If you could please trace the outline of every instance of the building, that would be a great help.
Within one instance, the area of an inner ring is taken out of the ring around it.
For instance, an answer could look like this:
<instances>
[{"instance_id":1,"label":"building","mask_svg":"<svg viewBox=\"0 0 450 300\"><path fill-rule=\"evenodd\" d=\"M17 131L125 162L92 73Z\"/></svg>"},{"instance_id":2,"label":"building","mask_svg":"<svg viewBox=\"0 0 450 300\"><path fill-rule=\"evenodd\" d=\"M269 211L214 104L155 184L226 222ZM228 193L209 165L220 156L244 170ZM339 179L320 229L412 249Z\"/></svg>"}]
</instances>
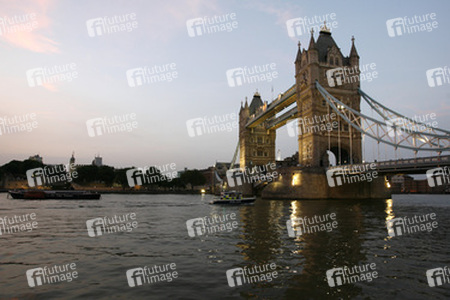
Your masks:
<instances>
[{"instance_id":1,"label":"building","mask_svg":"<svg viewBox=\"0 0 450 300\"><path fill-rule=\"evenodd\" d=\"M321 123L327 116L330 121L331 109L315 87L316 81L335 97L358 112L360 111L360 97L358 90L360 86L359 73L359 57L352 36L352 43L349 56L344 56L336 43L327 27L323 25L316 41L314 38L314 34L312 30L308 50L302 49L300 43L295 63L295 70L298 116L306 124L322 119ZM299 153L299 162L301 166L316 167L327 167L329 163L327 150L329 149L335 155L337 164L358 163L362 162L361 134L335 115L339 127L329 131L311 131L299 122L299 133L298 137ZM349 70L355 73L350 77L345 75Z\"/></svg>"},{"instance_id":2,"label":"building","mask_svg":"<svg viewBox=\"0 0 450 300\"><path fill-rule=\"evenodd\" d=\"M39 154L35 154L37 155L31 156L27 159L35 161L42 163L43 163L43 159Z\"/></svg>"},{"instance_id":3,"label":"building","mask_svg":"<svg viewBox=\"0 0 450 300\"><path fill-rule=\"evenodd\" d=\"M94 158L93 162L92 160L92 165L98 166L99 167L103 165L102 162L102 157L99 156L101 155L96 155Z\"/></svg>"},{"instance_id":4,"label":"building","mask_svg":"<svg viewBox=\"0 0 450 300\"><path fill-rule=\"evenodd\" d=\"M239 116L239 129L240 151L240 168L251 168L255 166L262 166L275 161L276 152L275 148L276 130L266 130L266 125L267 121L261 123L254 128L246 128L246 125L250 119L254 118L257 114L266 110L267 106L267 102L263 102L259 93L256 91L249 106L246 98L244 106L241 105Z\"/></svg>"}]
</instances>

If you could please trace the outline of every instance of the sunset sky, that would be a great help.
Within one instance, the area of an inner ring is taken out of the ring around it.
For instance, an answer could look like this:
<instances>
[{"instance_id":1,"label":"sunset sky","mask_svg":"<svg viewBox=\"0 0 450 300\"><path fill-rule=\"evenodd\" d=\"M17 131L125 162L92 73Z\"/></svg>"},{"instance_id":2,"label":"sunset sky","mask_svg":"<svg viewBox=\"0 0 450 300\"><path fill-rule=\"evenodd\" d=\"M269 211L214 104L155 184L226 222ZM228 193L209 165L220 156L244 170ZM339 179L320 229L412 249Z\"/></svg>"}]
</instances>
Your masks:
<instances>
[{"instance_id":1,"label":"sunset sky","mask_svg":"<svg viewBox=\"0 0 450 300\"><path fill-rule=\"evenodd\" d=\"M308 47L310 33L290 36L285 22L293 18L335 15L336 28L332 28L333 37L345 56L349 55L353 35L362 64L376 63L377 79L362 83L362 90L384 104L408 116L436 114L439 128L450 129L450 83L430 88L425 74L428 69L449 66L450 3L446 1L383 1L369 2L353 1L205 1L86 1L49 1L4 1L0 2L1 57L2 61L0 91L1 95L0 118L20 120L34 113L37 126L29 132L0 134L0 165L14 159L22 160L36 154L43 156L45 163L67 163L73 150L78 164L89 164L98 152L105 164L119 167L157 165L176 163L178 168L204 168L218 161L231 161L238 139L237 128L200 135L188 130L186 123L193 119L221 120L239 112L241 102L258 90L264 101L270 101L294 84L294 62L300 40L302 47ZM390 37L386 25L388 19L428 15L435 12L438 26L433 30ZM275 64L277 76L274 80L230 86L227 76L227 70L256 66L263 68ZM296 138L290 137L284 127L277 130L277 146L283 158L294 154L298 147ZM193 19L204 18L210 21L224 20L224 31L199 35ZM129 122L129 129L119 133L99 132L95 124L103 121L110 122ZM100 24L105 21L120 23L121 32L107 32ZM45 72L62 74L57 81L41 84ZM144 82L142 75L164 74L159 82ZM373 159L374 144L367 143L367 160ZM401 151L403 157L413 157L412 152ZM366 105L362 109L370 115Z\"/></svg>"}]
</instances>

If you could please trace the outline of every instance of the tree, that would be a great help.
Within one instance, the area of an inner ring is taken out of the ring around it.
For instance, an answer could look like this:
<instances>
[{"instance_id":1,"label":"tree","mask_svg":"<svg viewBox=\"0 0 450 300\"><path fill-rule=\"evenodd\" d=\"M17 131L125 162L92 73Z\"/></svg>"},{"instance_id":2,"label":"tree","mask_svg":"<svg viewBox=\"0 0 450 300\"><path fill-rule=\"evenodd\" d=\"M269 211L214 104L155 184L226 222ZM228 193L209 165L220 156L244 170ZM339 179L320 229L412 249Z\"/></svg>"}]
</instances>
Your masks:
<instances>
[{"instance_id":1,"label":"tree","mask_svg":"<svg viewBox=\"0 0 450 300\"><path fill-rule=\"evenodd\" d=\"M196 169L192 170L188 170L181 174L181 181L186 184L191 184L191 185L192 190L194 186L203 185L206 183L206 179L201 172Z\"/></svg>"}]
</instances>

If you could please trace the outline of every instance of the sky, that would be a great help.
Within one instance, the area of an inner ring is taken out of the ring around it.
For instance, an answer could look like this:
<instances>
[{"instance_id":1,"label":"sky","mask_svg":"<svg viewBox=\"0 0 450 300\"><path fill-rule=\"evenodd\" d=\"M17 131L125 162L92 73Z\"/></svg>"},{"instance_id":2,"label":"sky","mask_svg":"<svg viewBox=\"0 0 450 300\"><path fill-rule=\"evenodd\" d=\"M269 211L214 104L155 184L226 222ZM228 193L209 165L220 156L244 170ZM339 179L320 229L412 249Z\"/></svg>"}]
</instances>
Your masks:
<instances>
[{"instance_id":1,"label":"sky","mask_svg":"<svg viewBox=\"0 0 450 300\"><path fill-rule=\"evenodd\" d=\"M450 18L450 1L377 1L369 2L353 1L216 1L212 0L172 1L71 0L66 1L37 0L33 1L0 1L0 46L2 65L0 69L0 118L22 126L21 132L10 132L0 125L0 165L15 159L22 160L38 153L47 164L66 163L74 151L77 164L90 164L96 154L103 156L103 163L115 167L160 165L175 163L178 169L208 167L219 161L231 161L238 141L238 130L233 122L246 96L250 101L257 89L264 101L271 101L294 84L295 59L299 41L304 48L309 44L310 32L289 33L286 22L294 18L312 19L335 16L330 23L333 37L345 56L349 55L352 35L362 64L375 63L378 76L370 82L361 82L361 89L380 102L407 116L422 116L434 114L439 128L450 129L450 83L431 87L426 75L426 70L448 66ZM385 22L393 18L415 17L437 22L433 30L390 36ZM275 74L271 81L267 76L255 83L232 81L226 71L245 67ZM293 155L298 149L297 138L289 136L285 126L277 130L277 149L283 158ZM209 127L200 132L193 126L198 118L223 126L219 132L208 132ZM377 159L378 151L374 143L366 142L365 160ZM220 32L208 32L198 26L199 19L220 25ZM380 145L383 158L394 158L396 153ZM401 157L413 157L413 152L400 150L397 154ZM371 113L364 105L363 112Z\"/></svg>"}]
</instances>

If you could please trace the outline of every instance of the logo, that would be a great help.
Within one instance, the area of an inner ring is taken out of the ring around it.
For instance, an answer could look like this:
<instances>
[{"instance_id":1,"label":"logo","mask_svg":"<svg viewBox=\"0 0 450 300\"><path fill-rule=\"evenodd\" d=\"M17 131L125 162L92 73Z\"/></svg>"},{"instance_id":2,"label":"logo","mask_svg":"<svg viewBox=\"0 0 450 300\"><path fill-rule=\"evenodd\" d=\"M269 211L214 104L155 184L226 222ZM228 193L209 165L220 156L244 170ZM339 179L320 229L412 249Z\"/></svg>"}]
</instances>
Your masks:
<instances>
[{"instance_id":1,"label":"logo","mask_svg":"<svg viewBox=\"0 0 450 300\"><path fill-rule=\"evenodd\" d=\"M189 37L194 37L206 35L221 32L230 32L238 28L238 23L236 20L236 16L235 12L230 14L218 15L211 17L206 16L202 18L195 18L187 20L186 23L187 30Z\"/></svg>"},{"instance_id":2,"label":"logo","mask_svg":"<svg viewBox=\"0 0 450 300\"><path fill-rule=\"evenodd\" d=\"M104 35L108 35L116 33L125 32L130 32L137 29L138 25L135 13L131 13L118 16L116 15L107 17L109 16L90 19L86 21L87 30L89 37L95 37Z\"/></svg>"},{"instance_id":3,"label":"logo","mask_svg":"<svg viewBox=\"0 0 450 300\"><path fill-rule=\"evenodd\" d=\"M38 23L36 19L36 13L29 13L31 14L15 15L11 17L5 16L0 18L0 36L4 36L20 32L30 32L38 27Z\"/></svg>"},{"instance_id":4,"label":"logo","mask_svg":"<svg viewBox=\"0 0 450 300\"><path fill-rule=\"evenodd\" d=\"M146 266L127 270L126 273L127 280L129 287L134 287L141 286L145 284L151 284L161 282L171 282L178 277L178 273L176 270L176 263L169 263L171 264L159 265L155 265L151 267Z\"/></svg>"},{"instance_id":5,"label":"logo","mask_svg":"<svg viewBox=\"0 0 450 300\"><path fill-rule=\"evenodd\" d=\"M26 114L21 116L15 115L11 117L4 116L3 118L0 118L0 136L2 135L18 133L23 132L31 132L32 130L37 128L38 124L36 117L36 113L32 113L30 114Z\"/></svg>"},{"instance_id":6,"label":"logo","mask_svg":"<svg viewBox=\"0 0 450 300\"><path fill-rule=\"evenodd\" d=\"M300 236L304 234L308 234L325 231L330 233L332 230L337 228L338 223L336 220L336 214L334 213L319 216L315 215L312 217L306 217L308 216L298 218L290 219L286 222L286 225L289 237L293 237Z\"/></svg>"},{"instance_id":7,"label":"logo","mask_svg":"<svg viewBox=\"0 0 450 300\"><path fill-rule=\"evenodd\" d=\"M47 185L55 184L68 183L72 182L73 178L79 177L77 171L71 171L75 169L74 164L69 164L67 165L46 166L43 168L36 168L27 170L26 173L28 184L31 187Z\"/></svg>"},{"instance_id":8,"label":"logo","mask_svg":"<svg viewBox=\"0 0 450 300\"><path fill-rule=\"evenodd\" d=\"M275 180L278 176L278 172L272 170L276 170L276 163L267 163L266 165L256 166L252 168L245 167L243 168L235 168L227 170L226 175L229 188L230 187L240 186L246 183L253 183L263 181L271 182Z\"/></svg>"},{"instance_id":9,"label":"logo","mask_svg":"<svg viewBox=\"0 0 450 300\"><path fill-rule=\"evenodd\" d=\"M440 286L446 283L450 283L450 274L449 269L446 265L445 267L441 268L430 269L426 271L426 275L429 286L432 287Z\"/></svg>"},{"instance_id":10,"label":"logo","mask_svg":"<svg viewBox=\"0 0 450 300\"><path fill-rule=\"evenodd\" d=\"M441 86L445 84L449 84L450 82L450 74L449 69L446 65L445 67L440 67L432 69L427 70L426 73L427 80L429 87L432 87Z\"/></svg>"},{"instance_id":11,"label":"logo","mask_svg":"<svg viewBox=\"0 0 450 300\"><path fill-rule=\"evenodd\" d=\"M163 166L159 166L139 168L135 168L127 170L126 173L128 184L131 187L155 184L165 181L170 182L177 177L176 164L172 163ZM170 172L169 168L172 170Z\"/></svg>"},{"instance_id":12,"label":"logo","mask_svg":"<svg viewBox=\"0 0 450 300\"><path fill-rule=\"evenodd\" d=\"M186 226L188 231L188 235L191 237L201 236L207 234L213 234L217 232L230 232L234 229L238 228L238 223L236 220L236 216L235 212L230 214L218 215L214 215L210 217L206 216L201 218L197 218L191 219L186 221Z\"/></svg>"},{"instance_id":13,"label":"logo","mask_svg":"<svg viewBox=\"0 0 450 300\"><path fill-rule=\"evenodd\" d=\"M137 68L130 69L126 71L126 76L129 87L134 87L141 86L145 84L149 84L161 82L171 82L178 77L178 73L176 69L176 63L169 63L171 64L159 65L155 65L151 67L146 66Z\"/></svg>"},{"instance_id":14,"label":"logo","mask_svg":"<svg viewBox=\"0 0 450 300\"><path fill-rule=\"evenodd\" d=\"M35 287L47 284L57 283L67 281L65 282L70 282L74 279L78 278L78 273L76 270L76 263L69 263L71 264L59 265L55 265L50 267L46 266L27 270L26 275L29 287Z\"/></svg>"},{"instance_id":15,"label":"logo","mask_svg":"<svg viewBox=\"0 0 450 300\"><path fill-rule=\"evenodd\" d=\"M335 29L338 27L338 23L336 20L336 16L335 12L330 14L327 14L319 16L315 15L311 17L302 17L290 19L286 21L287 32L289 37L295 37L300 36L304 34L308 34L312 29L316 32L320 32L322 28L323 24L328 25L327 28L331 30L331 29Z\"/></svg>"},{"instance_id":16,"label":"logo","mask_svg":"<svg viewBox=\"0 0 450 300\"><path fill-rule=\"evenodd\" d=\"M415 15L412 17L394 18L386 21L387 32L389 37L401 36L405 34L412 34L425 31L430 32L438 27L438 23L436 20L436 13L430 13L420 16Z\"/></svg>"},{"instance_id":17,"label":"logo","mask_svg":"<svg viewBox=\"0 0 450 300\"><path fill-rule=\"evenodd\" d=\"M261 82L271 82L278 77L278 73L276 70L276 63L269 63L271 64L260 65L256 65L252 67L246 66L227 70L226 73L228 84L231 87L241 86L245 84L249 84Z\"/></svg>"},{"instance_id":18,"label":"logo","mask_svg":"<svg viewBox=\"0 0 450 300\"><path fill-rule=\"evenodd\" d=\"M120 232L130 232L138 227L138 223L136 219L136 213L128 213L120 216L116 215L109 217L100 217L92 219L86 221L87 232L90 237L94 237L101 236L105 234L110 234Z\"/></svg>"},{"instance_id":19,"label":"logo","mask_svg":"<svg viewBox=\"0 0 450 300\"><path fill-rule=\"evenodd\" d=\"M370 282L374 279L378 277L378 272L374 270L376 270L376 263L372 263L359 266L361 265L356 265L350 268L346 266L337 268L330 269L326 271L326 276L329 287L335 287L340 286L346 284L359 282L364 281Z\"/></svg>"},{"instance_id":20,"label":"logo","mask_svg":"<svg viewBox=\"0 0 450 300\"><path fill-rule=\"evenodd\" d=\"M76 70L76 63L70 63L63 65L55 65L51 67L46 66L27 70L26 73L27 80L29 87L43 86L47 84L51 84L65 81L70 82L74 79L78 78L78 73Z\"/></svg>"},{"instance_id":21,"label":"logo","mask_svg":"<svg viewBox=\"0 0 450 300\"><path fill-rule=\"evenodd\" d=\"M111 117L102 117L90 119L86 121L87 130L89 137L100 136L106 134L111 134L125 132L130 132L134 130L132 129L137 129L138 125L137 118L135 113L129 113L131 114L119 115L115 115Z\"/></svg>"},{"instance_id":22,"label":"logo","mask_svg":"<svg viewBox=\"0 0 450 300\"><path fill-rule=\"evenodd\" d=\"M278 274L275 263L270 263L272 264L256 265L251 267L237 268L227 270L226 273L228 284L231 287L241 286L245 284L249 284L261 282L265 281L270 282L275 278L277 278Z\"/></svg>"},{"instance_id":23,"label":"logo","mask_svg":"<svg viewBox=\"0 0 450 300\"><path fill-rule=\"evenodd\" d=\"M38 227L38 223L36 220L36 216L35 212L30 214L26 214L21 216L14 215L13 217L0 217L0 236L3 235L12 234L25 231L30 232Z\"/></svg>"},{"instance_id":24,"label":"logo","mask_svg":"<svg viewBox=\"0 0 450 300\"><path fill-rule=\"evenodd\" d=\"M387 229L388 231L388 235L392 237L400 236L404 234L413 234L418 232L422 232L426 231L431 232L432 230L437 228L438 224L435 213L429 213L431 214L419 215L413 215L415 216L410 218L406 217L400 218L401 217L391 219L386 222Z\"/></svg>"},{"instance_id":25,"label":"logo","mask_svg":"<svg viewBox=\"0 0 450 300\"><path fill-rule=\"evenodd\" d=\"M445 184L449 184L450 182L450 171L448 167L444 167L440 167L428 170L426 173L428 185L431 187L441 186Z\"/></svg>"},{"instance_id":26,"label":"logo","mask_svg":"<svg viewBox=\"0 0 450 300\"><path fill-rule=\"evenodd\" d=\"M186 125L189 137L193 137L210 134L225 132L230 132L234 129L238 129L238 122L236 113L232 113L228 114L225 114L221 116L215 115L211 117L196 118L190 119L186 121Z\"/></svg>"},{"instance_id":27,"label":"logo","mask_svg":"<svg viewBox=\"0 0 450 300\"><path fill-rule=\"evenodd\" d=\"M399 136L403 135L403 131L399 128L403 127L405 129L408 121L404 118L398 117L400 118L392 118L390 119L385 121L388 129L388 135L391 137Z\"/></svg>"},{"instance_id":28,"label":"logo","mask_svg":"<svg viewBox=\"0 0 450 300\"><path fill-rule=\"evenodd\" d=\"M291 137L296 137L300 135L313 133L326 132L330 132L334 129L338 128L337 116L334 112L330 114L326 114L321 116L315 115L312 117L301 117L290 122L286 124L288 135Z\"/></svg>"},{"instance_id":29,"label":"logo","mask_svg":"<svg viewBox=\"0 0 450 300\"><path fill-rule=\"evenodd\" d=\"M363 82L370 82L374 79L378 78L378 73L376 70L376 66L375 62L370 64L365 64L360 67L356 66L350 67L345 66L327 70L326 73L328 85L331 87L340 86L344 84L349 84Z\"/></svg>"},{"instance_id":30,"label":"logo","mask_svg":"<svg viewBox=\"0 0 450 300\"><path fill-rule=\"evenodd\" d=\"M352 183L365 181L372 182L374 178L378 178L378 172L373 170L377 169L375 163L366 164L356 165L349 167L337 167L327 170L326 173L328 184L330 187L334 187Z\"/></svg>"}]
</instances>

